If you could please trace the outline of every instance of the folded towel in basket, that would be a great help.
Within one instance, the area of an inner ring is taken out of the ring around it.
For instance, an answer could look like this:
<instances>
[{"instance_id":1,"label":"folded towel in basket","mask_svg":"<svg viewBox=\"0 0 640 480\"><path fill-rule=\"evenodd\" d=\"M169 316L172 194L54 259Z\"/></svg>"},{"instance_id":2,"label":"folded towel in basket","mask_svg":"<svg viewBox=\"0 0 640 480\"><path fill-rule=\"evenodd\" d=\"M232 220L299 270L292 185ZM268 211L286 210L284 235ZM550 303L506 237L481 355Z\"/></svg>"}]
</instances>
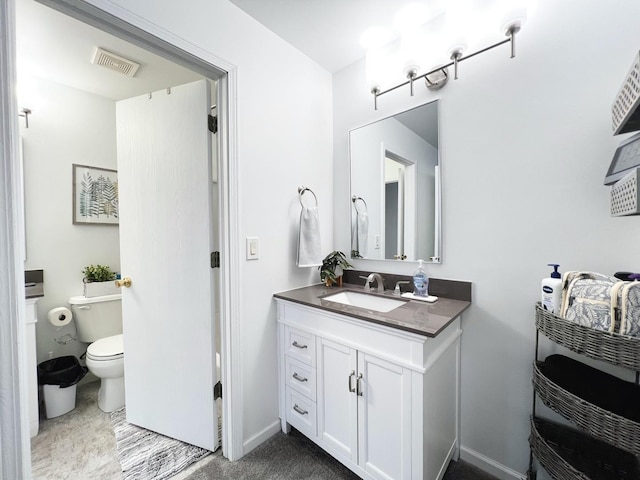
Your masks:
<instances>
[{"instance_id":1,"label":"folded towel in basket","mask_svg":"<svg viewBox=\"0 0 640 480\"><path fill-rule=\"evenodd\" d=\"M318 209L316 206L312 207L303 206L301 212L299 230L297 266L302 267L307 267L320 266L322 262L320 228Z\"/></svg>"}]
</instances>

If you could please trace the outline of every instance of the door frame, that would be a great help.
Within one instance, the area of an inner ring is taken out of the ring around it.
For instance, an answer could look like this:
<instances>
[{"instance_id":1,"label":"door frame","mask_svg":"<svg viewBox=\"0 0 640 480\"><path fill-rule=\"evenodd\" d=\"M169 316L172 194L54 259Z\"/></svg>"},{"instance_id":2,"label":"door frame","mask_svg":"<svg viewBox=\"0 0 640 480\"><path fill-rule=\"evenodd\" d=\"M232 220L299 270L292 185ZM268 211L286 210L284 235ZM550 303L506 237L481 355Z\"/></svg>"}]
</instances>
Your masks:
<instances>
[{"instance_id":1,"label":"door frame","mask_svg":"<svg viewBox=\"0 0 640 480\"><path fill-rule=\"evenodd\" d=\"M223 455L232 461L241 457L243 453L242 396L241 377L242 365L239 323L229 320L240 316L240 266L238 206L237 117L237 75L236 66L132 13L105 0L92 0L80 2L72 0L34 0L168 59L218 82L219 152L220 225L221 269L220 281L221 347L221 378L224 394L222 435ZM15 209L19 201L15 175L17 160L18 121L15 91L16 71L15 0L4 0L0 9L0 104L4 107L0 113L0 184L7 193L6 203L15 206L10 210L0 208L0 232L5 229L8 234L0 236L0 246L8 257L0 257L0 281L0 299L9 299L7 312L0 310L0 329L3 347L5 343L18 348L0 348L0 365L12 366L9 371L0 376L0 400L5 411L14 413L2 418L0 442L0 470L17 479L30 477L30 459L27 451L29 431L24 429L20 418L23 393L14 387L20 384L22 373L18 367L25 350L21 340L24 317L22 302L23 269L18 246L23 239Z\"/></svg>"}]
</instances>

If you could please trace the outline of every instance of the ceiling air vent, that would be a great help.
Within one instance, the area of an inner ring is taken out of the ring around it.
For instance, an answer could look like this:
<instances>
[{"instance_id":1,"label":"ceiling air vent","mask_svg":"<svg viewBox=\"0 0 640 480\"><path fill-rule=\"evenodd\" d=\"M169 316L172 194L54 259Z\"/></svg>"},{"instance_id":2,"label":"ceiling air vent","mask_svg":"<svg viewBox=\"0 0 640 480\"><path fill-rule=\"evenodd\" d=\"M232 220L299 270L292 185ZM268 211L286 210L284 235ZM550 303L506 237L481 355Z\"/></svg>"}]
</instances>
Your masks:
<instances>
[{"instance_id":1,"label":"ceiling air vent","mask_svg":"<svg viewBox=\"0 0 640 480\"><path fill-rule=\"evenodd\" d=\"M93 64L99 65L127 76L133 77L141 64L137 63L97 47L94 54L92 61Z\"/></svg>"}]
</instances>

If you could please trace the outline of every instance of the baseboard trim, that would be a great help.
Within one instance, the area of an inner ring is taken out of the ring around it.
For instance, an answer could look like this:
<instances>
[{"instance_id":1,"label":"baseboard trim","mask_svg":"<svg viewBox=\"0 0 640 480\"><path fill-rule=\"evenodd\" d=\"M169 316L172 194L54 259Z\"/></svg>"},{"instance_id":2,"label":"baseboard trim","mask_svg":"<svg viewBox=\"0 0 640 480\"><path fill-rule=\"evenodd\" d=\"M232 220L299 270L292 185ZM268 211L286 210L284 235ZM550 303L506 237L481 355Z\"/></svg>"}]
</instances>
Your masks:
<instances>
[{"instance_id":1,"label":"baseboard trim","mask_svg":"<svg viewBox=\"0 0 640 480\"><path fill-rule=\"evenodd\" d=\"M526 476L490 458L463 445L460 449L460 459L468 463L477 467L501 480L526 480Z\"/></svg>"},{"instance_id":2,"label":"baseboard trim","mask_svg":"<svg viewBox=\"0 0 640 480\"><path fill-rule=\"evenodd\" d=\"M243 449L242 456L247 454L281 430L281 424L279 419L273 423L249 438L243 444Z\"/></svg>"}]
</instances>

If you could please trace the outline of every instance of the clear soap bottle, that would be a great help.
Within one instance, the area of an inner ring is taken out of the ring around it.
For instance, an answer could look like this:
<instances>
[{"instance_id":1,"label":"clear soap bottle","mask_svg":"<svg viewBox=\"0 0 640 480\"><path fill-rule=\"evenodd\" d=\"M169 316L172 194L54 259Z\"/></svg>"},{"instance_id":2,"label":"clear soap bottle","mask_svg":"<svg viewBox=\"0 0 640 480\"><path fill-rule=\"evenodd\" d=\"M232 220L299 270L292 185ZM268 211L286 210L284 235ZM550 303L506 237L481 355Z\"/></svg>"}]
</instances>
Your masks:
<instances>
[{"instance_id":1,"label":"clear soap bottle","mask_svg":"<svg viewBox=\"0 0 640 480\"><path fill-rule=\"evenodd\" d=\"M428 278L426 274L425 270L423 266L424 261L420 258L418 267L413 275L414 295L419 296L426 297L428 294Z\"/></svg>"}]
</instances>

